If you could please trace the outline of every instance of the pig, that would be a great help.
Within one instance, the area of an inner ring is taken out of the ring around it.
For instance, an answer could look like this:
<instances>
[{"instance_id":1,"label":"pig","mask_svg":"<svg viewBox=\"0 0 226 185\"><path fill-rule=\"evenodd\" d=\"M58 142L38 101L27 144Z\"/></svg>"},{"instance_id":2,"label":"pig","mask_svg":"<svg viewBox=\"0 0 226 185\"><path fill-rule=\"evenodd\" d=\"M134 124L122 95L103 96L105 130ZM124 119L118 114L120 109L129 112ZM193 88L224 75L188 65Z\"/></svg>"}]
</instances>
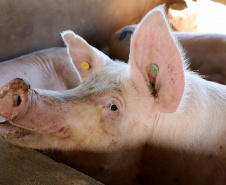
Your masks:
<instances>
[{"instance_id":1,"label":"pig","mask_svg":"<svg viewBox=\"0 0 226 185\"><path fill-rule=\"evenodd\" d=\"M226 59L225 61L226 55L225 51L226 49L226 34L214 33L192 33L174 32L175 37L177 38L182 45L184 50L186 51L186 55L189 59L191 69L198 71L202 75L204 75L207 80L214 81L226 85ZM109 47L109 53L111 58L118 59L124 61L128 61L129 55L129 50L131 37L133 33L137 26L138 25L131 25L124 27L116 32L111 36Z\"/></svg>"},{"instance_id":2,"label":"pig","mask_svg":"<svg viewBox=\"0 0 226 185\"><path fill-rule=\"evenodd\" d=\"M18 77L26 79L29 79L29 83L35 88L51 90L65 90L73 88L77 86L80 82L77 74L75 71L65 48L52 48L34 52L30 54L19 57L11 60L5 61L0 63L0 71L1 75L0 86L1 87L7 83L8 81Z\"/></svg>"},{"instance_id":3,"label":"pig","mask_svg":"<svg viewBox=\"0 0 226 185\"><path fill-rule=\"evenodd\" d=\"M226 118L225 110L226 106L226 86L207 81L188 69L188 65L180 45L174 36L164 13L164 6L160 6L151 11L142 19L132 37L128 64L118 61L114 61L89 44L79 36L70 31L63 31L62 37L67 47L68 53L81 81L80 85L73 89L62 91L54 91L34 89L23 79L14 79L2 87L0 91L0 114L7 120L0 123L0 134L2 138L14 144L31 148L51 151L53 158L60 162L64 162L106 184L222 184L226 182L225 170L226 158L225 134L226 130L225 126Z\"/></svg>"},{"instance_id":4,"label":"pig","mask_svg":"<svg viewBox=\"0 0 226 185\"><path fill-rule=\"evenodd\" d=\"M76 72L73 68L72 64L68 55L65 48L52 48L48 49L39 51L14 59L3 62L0 63L0 71L1 77L0 84L0 88L10 80L18 77L21 78L29 79L29 83L35 88L51 90L63 90L70 89L77 86L80 82ZM0 121L4 119L0 115Z\"/></svg>"}]
</instances>

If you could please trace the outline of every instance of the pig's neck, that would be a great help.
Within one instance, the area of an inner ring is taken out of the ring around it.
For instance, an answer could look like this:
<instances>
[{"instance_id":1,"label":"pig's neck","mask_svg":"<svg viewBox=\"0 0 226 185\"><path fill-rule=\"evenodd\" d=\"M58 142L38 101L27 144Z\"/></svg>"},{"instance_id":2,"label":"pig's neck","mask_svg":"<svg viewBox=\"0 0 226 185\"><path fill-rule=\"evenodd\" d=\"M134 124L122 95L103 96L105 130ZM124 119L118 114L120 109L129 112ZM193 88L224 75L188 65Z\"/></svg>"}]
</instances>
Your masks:
<instances>
[{"instance_id":1,"label":"pig's neck","mask_svg":"<svg viewBox=\"0 0 226 185\"><path fill-rule=\"evenodd\" d=\"M182 106L180 107L181 111L171 114L160 114L158 123L153 134L150 139L150 143L155 143L162 144L163 146L192 151L201 152L221 152L221 154L224 149L226 154L226 87L222 85L206 81L195 75L188 72L186 74L186 93L182 100Z\"/></svg>"}]
</instances>

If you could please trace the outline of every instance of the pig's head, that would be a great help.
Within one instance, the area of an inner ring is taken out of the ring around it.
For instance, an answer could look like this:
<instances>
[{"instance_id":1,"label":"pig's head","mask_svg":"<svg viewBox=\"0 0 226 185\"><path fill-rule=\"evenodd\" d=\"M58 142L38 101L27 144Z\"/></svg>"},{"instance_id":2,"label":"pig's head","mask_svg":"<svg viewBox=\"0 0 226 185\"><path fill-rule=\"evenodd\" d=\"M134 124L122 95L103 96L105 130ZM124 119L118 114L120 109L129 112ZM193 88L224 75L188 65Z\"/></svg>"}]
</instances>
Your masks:
<instances>
[{"instance_id":1,"label":"pig's head","mask_svg":"<svg viewBox=\"0 0 226 185\"><path fill-rule=\"evenodd\" d=\"M132 38L129 59L129 64L111 60L110 58L91 46L83 39L71 31L66 31L61 34L65 42L72 62L79 75L81 82L79 86L71 90L58 92L39 90L38 89L32 90L22 79L16 79L10 82L3 87L0 92L0 114L8 120L0 123L0 135L4 138L12 142L20 145L39 149L52 148L57 148L63 150L77 149L80 150L113 150L122 147L135 147L145 143L152 132L153 127L157 123L159 114L176 112L180 104L183 95L185 83L184 72L182 58L178 45L172 35L161 6L146 15L138 26Z\"/></svg>"}]
</instances>

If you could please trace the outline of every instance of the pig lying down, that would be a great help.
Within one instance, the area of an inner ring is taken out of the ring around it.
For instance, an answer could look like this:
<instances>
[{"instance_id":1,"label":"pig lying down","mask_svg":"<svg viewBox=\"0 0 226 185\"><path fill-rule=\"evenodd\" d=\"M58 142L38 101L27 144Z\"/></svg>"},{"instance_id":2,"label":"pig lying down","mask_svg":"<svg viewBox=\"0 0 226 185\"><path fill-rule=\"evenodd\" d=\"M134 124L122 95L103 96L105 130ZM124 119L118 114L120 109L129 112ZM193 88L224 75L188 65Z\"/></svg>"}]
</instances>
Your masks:
<instances>
[{"instance_id":1,"label":"pig lying down","mask_svg":"<svg viewBox=\"0 0 226 185\"><path fill-rule=\"evenodd\" d=\"M11 79L18 77L28 79L30 84L35 88L51 90L64 90L72 88L80 84L77 74L74 70L71 62L70 61L69 57L64 48L52 48L44 50L35 52L31 54L20 57L0 63L0 75L1 73L0 88L4 85Z\"/></svg>"},{"instance_id":2,"label":"pig lying down","mask_svg":"<svg viewBox=\"0 0 226 185\"><path fill-rule=\"evenodd\" d=\"M70 31L63 32L62 36L67 46L68 52L81 81L80 85L74 89L62 91L54 91L34 89L23 79L14 79L1 88L0 95L0 115L6 119L0 126L0 136L14 144L35 149L50 150L55 159L66 163L106 184L222 184L226 183L225 169L226 161L226 86L204 80L196 74L188 70L180 47L170 29L162 7L158 7L147 14L138 26L131 41L129 64L111 60L110 58L91 46L79 36Z\"/></svg>"}]
</instances>

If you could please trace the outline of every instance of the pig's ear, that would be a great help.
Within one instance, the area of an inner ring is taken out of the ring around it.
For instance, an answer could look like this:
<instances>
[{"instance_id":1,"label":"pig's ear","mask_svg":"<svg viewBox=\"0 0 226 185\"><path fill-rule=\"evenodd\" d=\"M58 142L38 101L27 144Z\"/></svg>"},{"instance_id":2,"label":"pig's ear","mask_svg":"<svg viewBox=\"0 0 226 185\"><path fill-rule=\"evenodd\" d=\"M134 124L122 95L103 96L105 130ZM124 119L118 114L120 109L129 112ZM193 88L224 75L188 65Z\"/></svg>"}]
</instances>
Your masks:
<instances>
[{"instance_id":1,"label":"pig's ear","mask_svg":"<svg viewBox=\"0 0 226 185\"><path fill-rule=\"evenodd\" d=\"M69 54L74 65L77 70L78 73L81 81L86 78L90 76L94 70L98 69L103 63L104 61L103 57L100 52L95 48L89 45L84 39L77 35L72 31L63 31L61 35L67 47L68 53Z\"/></svg>"},{"instance_id":2,"label":"pig's ear","mask_svg":"<svg viewBox=\"0 0 226 185\"><path fill-rule=\"evenodd\" d=\"M153 10L148 13L143 19L136 30L131 41L130 56L129 62L130 62L131 73L131 77L136 85L139 86L139 89L143 89L146 94L145 96L148 96L150 101L153 102L153 107L155 111L168 113L176 111L181 101L184 90L185 82L183 65L182 58L178 45L175 40L171 34L170 28L165 16L164 11L164 7L160 6Z\"/></svg>"}]
</instances>

